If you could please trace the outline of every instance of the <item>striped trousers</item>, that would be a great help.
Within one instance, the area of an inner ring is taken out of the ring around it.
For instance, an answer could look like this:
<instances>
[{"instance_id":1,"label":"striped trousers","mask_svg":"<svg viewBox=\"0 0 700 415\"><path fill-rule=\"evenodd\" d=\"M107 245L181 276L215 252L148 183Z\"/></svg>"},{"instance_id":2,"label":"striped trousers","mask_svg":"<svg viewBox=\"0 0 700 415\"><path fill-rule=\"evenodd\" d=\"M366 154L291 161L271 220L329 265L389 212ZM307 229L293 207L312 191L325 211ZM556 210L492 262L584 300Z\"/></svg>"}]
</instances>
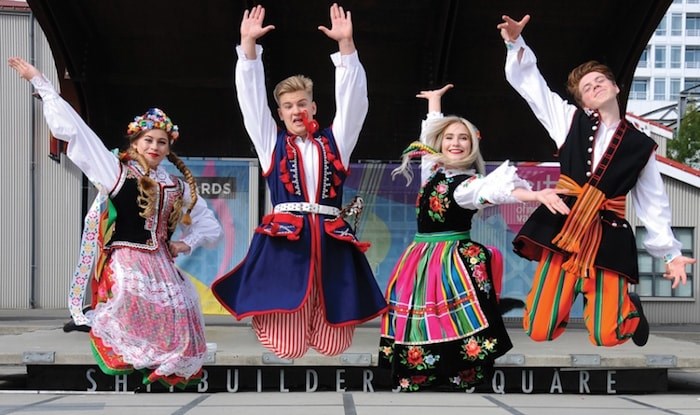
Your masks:
<instances>
[{"instance_id":1,"label":"striped trousers","mask_svg":"<svg viewBox=\"0 0 700 415\"><path fill-rule=\"evenodd\" d=\"M523 320L523 326L527 334L535 341L545 341L554 340L564 332L568 322L570 311L576 296L580 293L584 296L583 316L590 342L598 346L613 346L626 342L633 334L639 322L639 315L629 297L626 277L607 270L596 269L595 276L587 278L571 274L562 269L563 255L545 249L535 274L532 287L527 297Z\"/></svg>"},{"instance_id":2,"label":"striped trousers","mask_svg":"<svg viewBox=\"0 0 700 415\"><path fill-rule=\"evenodd\" d=\"M252 326L261 344L281 358L289 359L300 358L311 348L324 355L333 356L343 353L351 345L356 324L340 326L332 326L326 321L325 308L318 288L316 278L311 283L311 292L300 308L292 312L277 312L252 317Z\"/></svg>"}]
</instances>

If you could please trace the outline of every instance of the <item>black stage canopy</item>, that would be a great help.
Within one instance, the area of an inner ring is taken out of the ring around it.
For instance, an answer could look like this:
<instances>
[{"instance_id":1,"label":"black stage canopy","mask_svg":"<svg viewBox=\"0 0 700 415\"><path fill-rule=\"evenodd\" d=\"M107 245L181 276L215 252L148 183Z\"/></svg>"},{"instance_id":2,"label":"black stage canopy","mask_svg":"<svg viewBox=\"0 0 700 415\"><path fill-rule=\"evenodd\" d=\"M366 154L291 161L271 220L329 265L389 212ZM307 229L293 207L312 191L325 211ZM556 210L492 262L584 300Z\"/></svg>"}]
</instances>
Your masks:
<instances>
[{"instance_id":1,"label":"black stage canopy","mask_svg":"<svg viewBox=\"0 0 700 415\"><path fill-rule=\"evenodd\" d=\"M523 35L537 53L541 69L553 90L564 93L567 71L582 62L594 58L611 66L617 76L625 103L638 58L672 0L349 0L339 4L352 12L356 45L368 75L370 110L353 159L397 160L404 146L417 137L426 102L415 98L417 91L453 83L457 86L444 98L443 112L462 115L475 123L483 133L482 150L487 160L552 161L555 148L522 99L506 83L503 71L505 48L496 27L504 13L518 19L528 12L533 17ZM110 147L122 146L124 129L132 117L152 106L163 108L182 129L176 151L183 156L254 157L234 96L233 69L236 58L234 47L239 40L239 24L244 10L260 3L253 1L221 0L194 1L172 0L130 0L108 1L84 0L27 0L49 41L60 73L66 76L61 82L62 91ZM311 0L265 1L267 23L277 27L262 39L269 93L278 80L300 72L313 78L321 125L329 123L334 112L333 91L333 66L328 57L338 46L316 29L320 25L329 25L328 9L332 2Z\"/></svg>"}]
</instances>

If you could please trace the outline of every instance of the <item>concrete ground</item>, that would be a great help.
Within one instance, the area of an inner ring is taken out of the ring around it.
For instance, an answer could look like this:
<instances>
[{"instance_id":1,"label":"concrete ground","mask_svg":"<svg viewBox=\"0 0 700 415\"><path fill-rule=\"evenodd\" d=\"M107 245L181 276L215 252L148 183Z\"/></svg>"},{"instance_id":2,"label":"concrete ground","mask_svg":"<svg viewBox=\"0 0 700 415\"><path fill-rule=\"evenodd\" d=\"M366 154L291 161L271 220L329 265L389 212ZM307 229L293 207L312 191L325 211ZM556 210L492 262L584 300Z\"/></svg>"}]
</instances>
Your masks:
<instances>
[{"instance_id":1,"label":"concrete ground","mask_svg":"<svg viewBox=\"0 0 700 415\"><path fill-rule=\"evenodd\" d=\"M337 392L306 393L302 391L280 392L159 393L139 394L128 392L44 391L2 387L21 383L26 374L23 358L52 352L55 365L87 364L94 365L85 332L64 333L61 328L68 319L66 310L0 310L0 414L86 414L109 415L127 412L131 414L294 414L317 415L431 414L450 415L477 411L481 414L587 414L700 414L700 327L696 325L652 326L649 343L643 349L629 343L613 348L601 348L590 345L581 326L573 325L555 342L536 343L527 338L517 324L508 323L515 348L505 356L504 367L523 360L528 366L562 367L562 371L576 369L576 358L586 360L595 357L599 368L640 368L669 365L668 391L641 395L635 394L521 393L429 393L399 394L388 391L365 392L356 389ZM207 341L216 344L215 365L229 366L262 365L266 350L259 346L247 323L237 323L229 316L207 316ZM371 322L359 328L349 353L374 355L379 331L377 324ZM340 361L310 353L292 364L313 367L343 365Z\"/></svg>"}]
</instances>

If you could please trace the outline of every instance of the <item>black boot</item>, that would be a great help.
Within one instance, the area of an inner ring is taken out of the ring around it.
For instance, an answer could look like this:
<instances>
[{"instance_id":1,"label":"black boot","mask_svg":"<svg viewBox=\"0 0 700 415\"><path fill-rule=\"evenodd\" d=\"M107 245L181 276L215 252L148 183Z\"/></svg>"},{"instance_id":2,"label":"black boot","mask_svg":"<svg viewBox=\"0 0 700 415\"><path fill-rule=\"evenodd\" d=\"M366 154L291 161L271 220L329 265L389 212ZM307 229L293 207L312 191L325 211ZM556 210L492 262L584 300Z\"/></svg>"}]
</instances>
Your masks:
<instances>
[{"instance_id":1,"label":"black boot","mask_svg":"<svg viewBox=\"0 0 700 415\"><path fill-rule=\"evenodd\" d=\"M506 297L501 297L498 302L498 307L501 315L503 315L514 309L519 308L524 308L525 306L524 302L519 299L510 298Z\"/></svg>"},{"instance_id":2,"label":"black boot","mask_svg":"<svg viewBox=\"0 0 700 415\"><path fill-rule=\"evenodd\" d=\"M647 320L644 314L641 301L637 293L631 292L630 291L629 296L636 309L639 314L639 324L632 337L634 344L638 346L643 346L647 343L649 335L649 325Z\"/></svg>"}]
</instances>

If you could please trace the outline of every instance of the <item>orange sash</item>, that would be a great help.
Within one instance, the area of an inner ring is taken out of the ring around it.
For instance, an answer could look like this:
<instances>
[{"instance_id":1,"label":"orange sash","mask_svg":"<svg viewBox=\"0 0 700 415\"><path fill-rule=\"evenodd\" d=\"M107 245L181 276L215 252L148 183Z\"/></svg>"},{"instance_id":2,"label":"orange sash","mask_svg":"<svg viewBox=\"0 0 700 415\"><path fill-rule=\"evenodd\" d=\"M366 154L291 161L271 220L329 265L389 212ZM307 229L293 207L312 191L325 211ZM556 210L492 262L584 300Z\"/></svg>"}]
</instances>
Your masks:
<instances>
[{"instance_id":1,"label":"orange sash","mask_svg":"<svg viewBox=\"0 0 700 415\"><path fill-rule=\"evenodd\" d=\"M572 255L561 265L565 270L575 275L587 277L594 275L594 266L595 256L599 248L602 236L602 227L601 218L597 211L608 210L623 219L625 215L626 196L619 196L608 200L601 191L587 183L580 187L573 179L561 174L556 187L560 189L565 189L570 192L566 195L578 197L561 230L551 243Z\"/></svg>"}]
</instances>

